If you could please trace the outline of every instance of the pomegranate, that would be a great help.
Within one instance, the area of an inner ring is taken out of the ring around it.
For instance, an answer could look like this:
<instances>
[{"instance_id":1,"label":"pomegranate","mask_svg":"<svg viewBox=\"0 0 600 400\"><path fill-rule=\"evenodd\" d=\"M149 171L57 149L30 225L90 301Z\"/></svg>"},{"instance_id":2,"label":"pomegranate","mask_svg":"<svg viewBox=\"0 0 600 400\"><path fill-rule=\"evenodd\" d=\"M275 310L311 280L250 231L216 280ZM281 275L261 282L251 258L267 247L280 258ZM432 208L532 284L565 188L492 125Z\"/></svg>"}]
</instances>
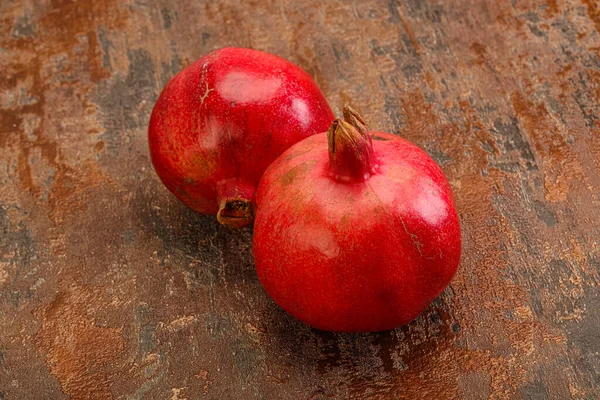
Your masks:
<instances>
[{"instance_id":1,"label":"pomegranate","mask_svg":"<svg viewBox=\"0 0 600 400\"><path fill-rule=\"evenodd\" d=\"M174 76L163 90L152 112L148 135L152 162L158 175L167 188L188 206L200 213L215 214L221 223L236 227L248 225L253 220L255 189L265 169L284 151L296 142L327 129L334 117L329 105L314 81L305 71L284 59L261 51L239 48L222 48L203 57Z\"/></svg>"},{"instance_id":2,"label":"pomegranate","mask_svg":"<svg viewBox=\"0 0 600 400\"><path fill-rule=\"evenodd\" d=\"M279 157L265 172L257 192L257 211L254 228L253 249L258 276L266 291L278 305L298 319L318 329L345 332L367 332L387 330L411 322L442 292L452 279L458 267L461 250L460 226L449 184L439 166L423 151L409 142L392 134L370 131L355 110L345 107L343 120L336 119L327 132L310 137L294 145Z\"/></svg>"}]
</instances>

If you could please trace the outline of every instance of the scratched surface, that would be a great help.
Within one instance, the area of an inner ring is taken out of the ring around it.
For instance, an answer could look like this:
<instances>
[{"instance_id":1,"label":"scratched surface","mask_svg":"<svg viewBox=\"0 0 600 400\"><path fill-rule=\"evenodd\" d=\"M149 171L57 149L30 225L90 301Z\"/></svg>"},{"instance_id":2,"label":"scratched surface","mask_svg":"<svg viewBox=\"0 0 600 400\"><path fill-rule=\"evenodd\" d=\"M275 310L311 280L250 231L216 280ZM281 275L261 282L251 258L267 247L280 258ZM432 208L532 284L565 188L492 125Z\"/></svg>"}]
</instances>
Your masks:
<instances>
[{"instance_id":1,"label":"scratched surface","mask_svg":"<svg viewBox=\"0 0 600 400\"><path fill-rule=\"evenodd\" d=\"M1 0L0 9L0 399L346 399L596 399L600 397L600 54L600 5L593 0L226 1L108 0ZM453 187L465 237L460 271L449 289L414 323L390 332L360 335L331 334L310 329L279 310L261 288L253 268L250 230L234 231L220 227L213 217L198 216L176 201L159 182L150 165L146 136L149 113L162 87L178 70L210 51L229 44L266 50L295 62L313 75L336 111L347 102L361 111L371 126L402 135L428 151L441 164Z\"/></svg>"}]
</instances>

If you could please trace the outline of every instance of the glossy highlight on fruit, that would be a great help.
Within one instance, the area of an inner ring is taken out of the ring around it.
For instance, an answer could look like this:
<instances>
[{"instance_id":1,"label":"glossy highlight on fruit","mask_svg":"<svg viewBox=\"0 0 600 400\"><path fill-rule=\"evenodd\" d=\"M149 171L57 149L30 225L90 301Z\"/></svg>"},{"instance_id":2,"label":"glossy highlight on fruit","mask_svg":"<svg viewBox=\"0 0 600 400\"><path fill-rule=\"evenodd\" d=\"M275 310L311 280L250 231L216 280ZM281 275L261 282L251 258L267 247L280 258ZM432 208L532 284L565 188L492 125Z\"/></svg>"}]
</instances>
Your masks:
<instances>
[{"instance_id":1,"label":"glossy highlight on fruit","mask_svg":"<svg viewBox=\"0 0 600 400\"><path fill-rule=\"evenodd\" d=\"M197 212L216 215L221 223L236 227L248 226L253 220L255 191L263 172L280 154L296 142L327 129L334 117L328 103L312 78L299 67L279 57L256 50L240 48L224 48L206 55L177 74L165 87L153 109L148 132L151 158L156 172L166 187L182 201Z\"/></svg>"},{"instance_id":2,"label":"glossy highlight on fruit","mask_svg":"<svg viewBox=\"0 0 600 400\"><path fill-rule=\"evenodd\" d=\"M450 283L458 267L461 250L461 238L459 221L449 184L440 168L425 152L409 142L391 134L369 131L361 117L347 106L342 120L335 120L327 133L318 134L297 143L280 156L265 172L257 192L257 211L254 228L253 250L258 276L266 291L278 305L298 319L318 329L345 332L366 332L387 330L412 322Z\"/></svg>"}]
</instances>

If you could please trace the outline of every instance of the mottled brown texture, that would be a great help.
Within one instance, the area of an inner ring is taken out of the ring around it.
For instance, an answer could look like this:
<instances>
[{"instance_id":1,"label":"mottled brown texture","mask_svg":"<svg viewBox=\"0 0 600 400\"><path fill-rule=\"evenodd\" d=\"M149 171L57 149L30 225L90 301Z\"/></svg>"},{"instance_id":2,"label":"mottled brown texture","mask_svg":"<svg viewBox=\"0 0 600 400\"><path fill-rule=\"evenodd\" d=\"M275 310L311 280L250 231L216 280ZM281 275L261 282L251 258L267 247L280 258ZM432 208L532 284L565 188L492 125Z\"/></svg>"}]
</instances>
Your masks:
<instances>
[{"instance_id":1,"label":"mottled brown texture","mask_svg":"<svg viewBox=\"0 0 600 400\"><path fill-rule=\"evenodd\" d=\"M140 0L0 0L0 399L126 398L131 399L255 398L276 399L373 398L378 399L595 399L600 397L600 244L600 6L595 0L547 0L259 1L237 2ZM363 335L332 334L309 329L277 308L264 293L252 268L250 230L233 231L218 225L214 217L198 216L176 201L159 182L150 165L146 137L149 114L159 92L172 75L202 55L225 45L246 46L272 52L295 62L314 76L335 110L349 102L378 130L395 132L423 147L441 164L453 187L464 235L462 264L452 285L416 322L391 332Z\"/></svg>"}]
</instances>

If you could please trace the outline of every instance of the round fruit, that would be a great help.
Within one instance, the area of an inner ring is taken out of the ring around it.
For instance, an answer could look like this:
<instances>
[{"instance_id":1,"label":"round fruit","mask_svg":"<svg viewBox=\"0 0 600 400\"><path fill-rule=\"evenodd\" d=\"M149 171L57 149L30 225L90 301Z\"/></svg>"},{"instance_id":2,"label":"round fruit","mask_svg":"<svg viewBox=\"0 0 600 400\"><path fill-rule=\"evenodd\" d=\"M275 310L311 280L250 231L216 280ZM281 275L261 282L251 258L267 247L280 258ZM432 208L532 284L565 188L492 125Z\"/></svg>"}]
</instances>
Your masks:
<instances>
[{"instance_id":1,"label":"round fruit","mask_svg":"<svg viewBox=\"0 0 600 400\"><path fill-rule=\"evenodd\" d=\"M344 108L344 120L335 120L327 133L315 135L296 144L279 157L266 171L257 191L257 211L254 230L253 249L258 276L268 294L285 310L298 319L314 327L329 331L362 332L387 330L408 323L417 317L447 286L457 270L461 249L460 227L449 184L437 164L423 151L409 142L391 134L369 131L359 115L349 108Z\"/></svg>"},{"instance_id":2,"label":"round fruit","mask_svg":"<svg viewBox=\"0 0 600 400\"><path fill-rule=\"evenodd\" d=\"M165 87L153 109L148 132L151 157L155 170L166 187L182 201L197 212L216 215L221 223L236 227L242 227L252 222L254 210L253 204L256 186L268 165L293 144L313 134L324 131L334 118L331 110L323 95L311 77L300 68L281 58L261 51L239 48L223 48L203 57L177 74Z\"/></svg>"}]
</instances>

